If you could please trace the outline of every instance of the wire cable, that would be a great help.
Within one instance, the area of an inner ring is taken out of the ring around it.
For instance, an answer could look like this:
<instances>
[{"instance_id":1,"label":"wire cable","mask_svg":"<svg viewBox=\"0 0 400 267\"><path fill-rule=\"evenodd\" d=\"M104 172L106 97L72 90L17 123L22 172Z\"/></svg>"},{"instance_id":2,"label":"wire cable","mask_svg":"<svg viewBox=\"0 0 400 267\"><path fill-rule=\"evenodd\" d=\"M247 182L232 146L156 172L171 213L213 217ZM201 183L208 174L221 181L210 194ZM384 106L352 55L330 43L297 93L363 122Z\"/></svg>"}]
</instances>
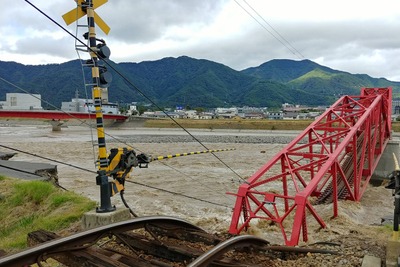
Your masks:
<instances>
[{"instance_id":1,"label":"wire cable","mask_svg":"<svg viewBox=\"0 0 400 267\"><path fill-rule=\"evenodd\" d=\"M289 41L285 38L269 23L265 20L263 16L262 16L245 0L243 0L249 8L261 18L276 34L289 46L298 54L302 57L300 58L305 58L302 54L302 53L297 50Z\"/></svg>"},{"instance_id":2,"label":"wire cable","mask_svg":"<svg viewBox=\"0 0 400 267\"><path fill-rule=\"evenodd\" d=\"M55 162L64 165L78 169L85 170L83 171L88 171L88 170L75 165L65 163L60 161L54 160L35 154L16 149L10 148L6 146L2 145L0 145L0 147L2 147L17 151L26 154L40 158ZM192 180L204 187L209 189L213 191L214 189L205 184L204 184L197 179L192 178L188 175L174 167L165 163L166 162L159 161L161 164L183 175L184 177L188 177ZM18 89L26 93L31 95L36 98L40 100L37 96L33 95L26 90L12 83L1 77L0 76L0 80L1 80ZM133 148L133 146L107 133L104 134L107 135L107 136L120 143L124 144ZM91 125L84 121L78 118L76 118L79 121L80 121L90 127L92 127ZM67 112L63 112L72 117L75 118L72 114L71 114ZM52 104L45 100L41 100L44 102L50 104L48 105L52 105ZM136 151L143 152L139 148L135 148ZM91 173L98 174L96 172L92 171L90 171ZM55 109L59 109L57 107L53 106ZM241 180L239 178L238 182L239 184ZM223 196L227 197L226 195Z\"/></svg>"},{"instance_id":3,"label":"wire cable","mask_svg":"<svg viewBox=\"0 0 400 267\"><path fill-rule=\"evenodd\" d=\"M177 125L197 142L202 146L208 150L210 149L204 144L200 140L194 136L176 120L172 117L159 106L151 99L147 95L128 79L115 67L107 60L103 60L104 63L113 70L124 80L141 95L150 102L156 107L161 110ZM24 0L39 12L76 40L84 46L90 51L97 54L97 52L92 50L88 45L84 43L57 22L38 8L29 1ZM228 165L219 157L215 153L210 153L221 163L233 173L241 180L247 183L247 181L242 177ZM184 196L201 201L204 201L216 205L221 205L216 203L207 201L177 193L163 189L155 188L157 187L148 186L148 187L170 193L176 195L180 195ZM146 186L146 185L138 183L139 185ZM125 142L120 142L123 143Z\"/></svg>"},{"instance_id":4,"label":"wire cable","mask_svg":"<svg viewBox=\"0 0 400 267\"><path fill-rule=\"evenodd\" d=\"M74 168L91 173L96 174L97 174L97 172L75 165L67 163L53 159L45 157L18 149L3 145L0 144L0 147L15 151L36 157L47 160L51 162L55 162L66 166ZM219 206L231 208L225 205L194 197L179 193L149 185L148 185L141 183L128 180L124 181L127 182L139 185L157 190L175 195L177 195L188 198L207 203ZM123 194L122 192L121 198L125 206L126 205L127 205L124 198L123 199ZM24 172L35 175L38 175L33 173L25 171L20 172ZM64 189L64 188L60 186L60 187ZM135 216L133 212L132 214Z\"/></svg>"},{"instance_id":5,"label":"wire cable","mask_svg":"<svg viewBox=\"0 0 400 267\"><path fill-rule=\"evenodd\" d=\"M28 94L37 99L42 101L52 107L59 111L60 111L69 116L73 119L75 119L85 125L92 129L93 125L81 119L66 111L60 109L49 102L34 95L30 93L26 90L15 84L7 80L0 76L0 80L14 87L23 92ZM103 131L104 134L108 137L119 143L124 144L133 148L138 151L142 152L144 152L139 149L134 147L134 146L127 143L117 138L112 135L108 134L107 132Z\"/></svg>"},{"instance_id":6,"label":"wire cable","mask_svg":"<svg viewBox=\"0 0 400 267\"><path fill-rule=\"evenodd\" d=\"M304 58L304 56L296 49L280 34L253 8L244 0L245 3L270 27L271 27L276 34L272 32L262 23L245 8L236 0L234 0L238 6L242 9L251 17L265 30L271 35L279 42L289 50L292 54L296 56L300 59ZM280 38L277 37L279 36Z\"/></svg>"},{"instance_id":7,"label":"wire cable","mask_svg":"<svg viewBox=\"0 0 400 267\"><path fill-rule=\"evenodd\" d=\"M113 70L124 80L141 95L156 107L160 110L170 119L197 142L206 149L209 150L209 148L197 138L193 135L176 120L165 111L141 90L127 78L118 70L107 60L103 60L104 63ZM64 27L57 22L29 1L24 0L39 12L60 28L65 32L75 39L78 39L78 41L90 51L97 54L97 52L92 49L86 44L80 40L75 36L71 33ZM243 181L246 183L248 182L245 179L229 166L219 157L214 153L210 153L222 164Z\"/></svg>"},{"instance_id":8,"label":"wire cable","mask_svg":"<svg viewBox=\"0 0 400 267\"><path fill-rule=\"evenodd\" d=\"M19 169L4 165L0 163L0 167L11 170L18 172L19 172L23 173L28 174L39 177L44 177L35 173Z\"/></svg>"},{"instance_id":9,"label":"wire cable","mask_svg":"<svg viewBox=\"0 0 400 267\"><path fill-rule=\"evenodd\" d=\"M55 160L48 158L32 153L13 148L0 144L0 147L6 148L12 150L32 156L47 160L53 162L85 171L95 174L98 172L93 171L74 165L66 163L61 161ZM199 179L195 179L178 169L170 165L169 165L162 161L157 161L167 167L181 174L185 177L189 177L192 180L204 187L214 191L214 189L206 184L202 183ZM33 95L26 90L1 77L0 76L0 80L1 80L14 87L26 93L27 93L40 100L37 96ZM120 143L122 143L128 146L133 147L129 144L121 140L120 140L109 134L106 133L104 134L108 136ZM90 127L93 126L80 119L75 117L71 114L67 112L64 112L67 114ZM41 100L50 105L52 105L51 103L45 100ZM138 152L144 152L139 149L135 148ZM65 190L68 190L59 185L58 186ZM122 195L121 197L122 201L125 201ZM228 195L224 195L225 198L228 198ZM241 179L236 182L240 183ZM57 109L59 107L52 106ZM125 207L128 205L124 203ZM158 189L161 190L163 189Z\"/></svg>"},{"instance_id":10,"label":"wire cable","mask_svg":"<svg viewBox=\"0 0 400 267\"><path fill-rule=\"evenodd\" d=\"M97 172L75 165L67 163L53 159L42 156L32 153L28 152L18 149L3 145L0 144L0 148L1 147L11 150L26 154L32 156L47 160L53 162L70 167L71 167L84 171L92 173L97 174Z\"/></svg>"},{"instance_id":11,"label":"wire cable","mask_svg":"<svg viewBox=\"0 0 400 267\"><path fill-rule=\"evenodd\" d=\"M201 199L196 197L190 196L183 194L160 188L148 185L138 182L127 180L125 181L131 183L138 185L149 188L158 190L164 192L170 193L171 194L188 198L199 201L223 207L227 208L232 209L231 207L225 205L210 201Z\"/></svg>"}]
</instances>

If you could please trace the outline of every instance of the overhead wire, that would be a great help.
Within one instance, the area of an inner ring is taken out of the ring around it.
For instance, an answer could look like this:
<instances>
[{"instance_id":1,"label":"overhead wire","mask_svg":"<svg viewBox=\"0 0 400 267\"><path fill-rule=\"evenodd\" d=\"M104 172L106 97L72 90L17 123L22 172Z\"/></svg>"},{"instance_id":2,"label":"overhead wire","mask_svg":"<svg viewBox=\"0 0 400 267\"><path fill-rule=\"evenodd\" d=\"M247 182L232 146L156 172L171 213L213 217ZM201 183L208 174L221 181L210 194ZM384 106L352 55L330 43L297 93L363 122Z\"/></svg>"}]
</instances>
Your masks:
<instances>
[{"instance_id":1,"label":"overhead wire","mask_svg":"<svg viewBox=\"0 0 400 267\"><path fill-rule=\"evenodd\" d=\"M127 78L107 60L102 61L115 72L126 82L141 95L151 103L158 109L160 110L170 119L184 131L193 139L197 142L203 147L208 150L210 150L206 145L193 135L175 119L170 115L149 97L132 82ZM80 40L75 36L71 33L64 27L37 7L28 0L24 0L39 12L60 28L65 32L87 48L91 52L96 54L98 53L91 48L85 43ZM216 159L244 182L247 183L247 181L239 174L234 170L219 157L215 153L211 153Z\"/></svg>"},{"instance_id":2,"label":"overhead wire","mask_svg":"<svg viewBox=\"0 0 400 267\"><path fill-rule=\"evenodd\" d=\"M17 173L23 173L28 174L34 176L35 176L39 179L43 179L43 176L38 174L37 173L23 170L19 169L21 168L16 168L2 164L0 162L0 167L6 169L11 170ZM64 191L68 191L68 190L59 184L57 180L54 180L54 184L58 187L64 190Z\"/></svg>"},{"instance_id":3,"label":"overhead wire","mask_svg":"<svg viewBox=\"0 0 400 267\"><path fill-rule=\"evenodd\" d=\"M92 173L93 174L97 174L97 172L93 171L71 164L49 158L43 156L28 152L18 149L3 145L0 144L0 148L1 147L22 153L39 158L43 159L60 164L66 166L71 167ZM59 108L53 105L49 102L34 95L33 95L26 90L15 84L5 79L0 76L0 80L1 80L14 87L38 99L59 110ZM204 187L213 190L215 190L197 179L192 178L180 170L169 165L162 161L158 161L163 165L191 179ZM124 144L128 146L133 147L133 146L107 133L103 133L107 136L111 138L115 141ZM80 119L65 111L62 111L66 114L79 121L84 124L89 125L87 126L91 127L93 126L87 123L87 122ZM140 152L144 152L136 147L135 150Z\"/></svg>"},{"instance_id":4,"label":"overhead wire","mask_svg":"<svg viewBox=\"0 0 400 267\"><path fill-rule=\"evenodd\" d=\"M249 8L261 18L273 31L274 32L289 46L299 55L300 55L301 58L305 58L300 51L299 51L283 36L269 23L268 22L260 13L256 10L245 0L243 0Z\"/></svg>"},{"instance_id":5,"label":"overhead wire","mask_svg":"<svg viewBox=\"0 0 400 267\"><path fill-rule=\"evenodd\" d=\"M53 162L63 165L71 167L84 171L89 172L95 174L97 174L97 172L75 165L67 163L57 160L42 156L34 153L28 152L15 148L7 146L0 144L0 147L15 151L32 156L43 159Z\"/></svg>"},{"instance_id":6,"label":"overhead wire","mask_svg":"<svg viewBox=\"0 0 400 267\"><path fill-rule=\"evenodd\" d=\"M50 158L42 156L29 152L24 151L19 149L8 146L7 146L0 144L0 147L15 151L43 159L63 165L74 168L94 174L97 174L97 172L88 169L72 164L67 163ZM207 203L223 207L231 208L230 207L222 204L198 198L184 194L175 192L165 189L149 185L144 184L142 183L129 180L125 180L125 182L127 182L139 185L145 187L169 193L175 195L177 195L188 198ZM41 176L35 173L18 169L0 164L0 167L4 167L5 168L10 169L37 176Z\"/></svg>"},{"instance_id":7,"label":"overhead wire","mask_svg":"<svg viewBox=\"0 0 400 267\"><path fill-rule=\"evenodd\" d=\"M271 31L250 12L237 1L239 0L234 0L237 5L243 10L252 18L265 30L284 46L294 55L300 59L304 59L305 57L285 38L269 23L264 18L264 17L260 15L260 13L255 10L246 0L242 1L260 18L261 18L264 23L272 29L272 31Z\"/></svg>"},{"instance_id":8,"label":"overhead wire","mask_svg":"<svg viewBox=\"0 0 400 267\"><path fill-rule=\"evenodd\" d=\"M218 203L207 200L201 199L196 197L190 196L180 193L174 192L169 190L156 187L148 185L134 181L127 180L127 182L139 185L150 188L165 192L175 195L181 196L199 201L215 205L228 208L231 209L231 207Z\"/></svg>"},{"instance_id":9,"label":"overhead wire","mask_svg":"<svg viewBox=\"0 0 400 267\"><path fill-rule=\"evenodd\" d=\"M118 70L107 61L103 60L105 64L115 71L119 75L130 85L155 106L161 110L162 110L155 102L146 95L135 85L129 80ZM9 147L1 145L0 146L6 148L23 153L30 154L30 155L75 168L93 173L97 173L84 168L74 165L55 160L31 153ZM92 52L97 53L88 46L67 30L65 28L43 12L29 1L25 0L25 1L38 11L79 42ZM176 195L180 195L189 198L210 203L215 205L227 207L223 205L198 198L193 197L163 189L135 182L132 182L139 185L144 186L163 191ZM196 141L209 151L208 147L203 144L199 139L194 136L185 128L183 126L167 113L163 111L170 119ZM210 153L215 157L227 168L237 176L239 177L239 181L241 180L247 183L247 181L243 178L220 158L216 154ZM30 93L18 86L12 83L1 77L0 76L0 80L1 80L29 94ZM91 127L93 126L87 123L87 122L73 116L74 115L64 111L63 112L76 119ZM131 146L127 144L104 132L104 134L119 142ZM185 175L183 172L161 162L163 164ZM44 101L48 104L54 108L59 109L50 103L50 102ZM43 100L33 95L36 98Z\"/></svg>"},{"instance_id":10,"label":"overhead wire","mask_svg":"<svg viewBox=\"0 0 400 267\"><path fill-rule=\"evenodd\" d=\"M72 164L46 157L19 149L4 145L0 144L0 148L1 147L18 152L53 162L66 166L70 167L84 171L94 174L97 174L97 172ZM165 166L185 176L190 178L190 176L180 170L169 165L161 161L157 161L159 162ZM22 88L8 81L1 77L0 76L0 80L4 81L11 85L16 86L24 92L28 93L28 94L32 95L32 94L28 92ZM209 189L211 190L215 190L197 179L192 179L204 187ZM161 191L172 193L176 195L180 195L185 196L184 194L174 193L161 188L157 188ZM130 145L116 138L109 134L106 134L121 143L130 146ZM78 118L75 118L78 120L82 122L87 124L87 123ZM45 102L46 102L50 105L53 105L45 100L41 100ZM58 184L56 185L66 190L65 188ZM139 185L144 186L144 184L138 183ZM67 113L69 112L64 112L72 116L74 115ZM34 95L32 96L34 97L38 97ZM135 149L139 151L141 150L139 149ZM152 187L153 189L157 187ZM189 198L193 197L187 196ZM123 198L121 200L125 201ZM58 107L53 106L56 108ZM207 202L206 199L205 202Z\"/></svg>"},{"instance_id":11,"label":"overhead wire","mask_svg":"<svg viewBox=\"0 0 400 267\"><path fill-rule=\"evenodd\" d=\"M84 120L77 117L70 113L70 112L59 109L59 108L52 104L48 101L37 96L29 92L23 88L11 82L0 76L0 80L14 87L23 92L28 94L37 99L42 101L51 107L59 111L60 111L69 116L73 119L75 119L84 124L92 129L93 125L89 123ZM141 152L144 152L139 149L127 143L104 131L102 131L103 134L117 142L131 147ZM88 119L90 114L88 112Z\"/></svg>"}]
</instances>

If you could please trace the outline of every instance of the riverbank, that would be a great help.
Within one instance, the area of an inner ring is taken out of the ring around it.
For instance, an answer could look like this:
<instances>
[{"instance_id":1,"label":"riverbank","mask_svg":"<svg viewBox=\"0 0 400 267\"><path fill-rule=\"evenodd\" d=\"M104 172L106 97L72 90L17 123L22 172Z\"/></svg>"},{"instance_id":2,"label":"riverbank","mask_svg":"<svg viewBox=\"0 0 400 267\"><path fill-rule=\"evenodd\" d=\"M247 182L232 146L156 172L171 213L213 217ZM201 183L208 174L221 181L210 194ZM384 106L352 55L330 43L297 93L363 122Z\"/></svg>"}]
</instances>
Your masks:
<instances>
[{"instance_id":1,"label":"riverbank","mask_svg":"<svg viewBox=\"0 0 400 267\"><path fill-rule=\"evenodd\" d=\"M140 117L131 117L124 122L120 122L108 120L104 121L105 127L116 128L155 128L190 129L219 130L262 130L271 131L288 130L301 131L307 128L314 120L289 120L241 119L214 119L208 120L186 119L159 119ZM4 118L0 120L0 126L25 125L50 125L50 120L48 120ZM62 121L63 127L83 125L95 127L94 121L72 119ZM396 121L392 122L392 132L400 132L400 121Z\"/></svg>"}]
</instances>

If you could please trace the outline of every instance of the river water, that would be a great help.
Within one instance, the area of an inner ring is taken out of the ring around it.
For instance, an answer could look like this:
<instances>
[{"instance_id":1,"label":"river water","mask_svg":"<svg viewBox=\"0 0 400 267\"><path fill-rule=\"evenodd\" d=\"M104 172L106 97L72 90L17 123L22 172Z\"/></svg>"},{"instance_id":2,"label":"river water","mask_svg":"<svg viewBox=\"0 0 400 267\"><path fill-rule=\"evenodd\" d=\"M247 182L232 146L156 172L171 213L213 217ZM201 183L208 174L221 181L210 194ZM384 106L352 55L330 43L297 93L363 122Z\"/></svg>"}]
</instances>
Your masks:
<instances>
[{"instance_id":1,"label":"river water","mask_svg":"<svg viewBox=\"0 0 400 267\"><path fill-rule=\"evenodd\" d=\"M139 215L167 215L183 218L211 232L226 232L230 223L235 197L225 193L229 192L236 193L239 185L266 163L286 145L282 138L293 139L297 132L241 131L225 131L189 130L201 143L192 138L187 139L188 134L181 130L133 128L111 128L106 130L107 148L131 146L138 152L144 152L153 156L158 156L210 149L236 149L231 151L218 152L214 155L210 153L174 158L150 163L148 168L134 168L130 180L141 184L126 183L124 196L132 210ZM95 175L89 171L96 171L95 160L97 156L97 147L92 145L92 139L96 140L96 131L91 132L86 126L71 126L64 128L59 132L52 132L50 126L44 125L23 126L3 124L0 128L1 144L17 149L86 169L88 172L65 165L55 163L20 152L10 160L48 163L57 165L59 182L63 187L99 202L99 188L96 184ZM371 187L366 192L361 203L344 202L340 204L340 209L345 219L340 221L341 225L348 223L357 228L356 224L379 224L382 217L393 214L393 198L390 191L381 187ZM281 242L281 233L275 229L269 229L267 234L256 226L252 232L277 243ZM320 212L330 218L332 207L328 205L319 208ZM121 198L117 195L112 198L112 203L118 207L122 207ZM263 140L270 137L276 138L273 142L265 143L248 140ZM4 149L0 149L3 152L14 152ZM202 138L205 136L214 136L214 138ZM180 137L185 141L179 142Z\"/></svg>"}]
</instances>

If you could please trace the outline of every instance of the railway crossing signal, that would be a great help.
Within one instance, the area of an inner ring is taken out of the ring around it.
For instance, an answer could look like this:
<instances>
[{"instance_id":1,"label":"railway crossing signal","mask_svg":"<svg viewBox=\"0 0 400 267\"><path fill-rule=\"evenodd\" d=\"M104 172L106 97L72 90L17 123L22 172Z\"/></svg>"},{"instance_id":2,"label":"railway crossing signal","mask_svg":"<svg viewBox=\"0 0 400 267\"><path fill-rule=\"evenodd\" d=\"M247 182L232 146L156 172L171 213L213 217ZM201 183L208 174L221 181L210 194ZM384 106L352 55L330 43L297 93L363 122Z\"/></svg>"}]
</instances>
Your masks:
<instances>
[{"instance_id":1,"label":"railway crossing signal","mask_svg":"<svg viewBox=\"0 0 400 267\"><path fill-rule=\"evenodd\" d=\"M77 7L66 13L62 16L66 24L69 25L87 14L86 4L86 0L75 0L76 3L77 1ZM110 28L101 18L95 11L94 14L94 21L105 34L108 35ZM95 9L100 6L108 2L108 0L92 0L93 5L93 9Z\"/></svg>"},{"instance_id":2,"label":"railway crossing signal","mask_svg":"<svg viewBox=\"0 0 400 267\"><path fill-rule=\"evenodd\" d=\"M108 48L106 48L104 40L100 40L96 38L95 25L96 24L107 34L111 28L97 15L94 9L106 3L109 0L75 0L77 7L63 15L63 18L67 25L68 25L86 15L87 17L87 25L77 25L77 27L87 27L88 32L83 36L88 42L87 46L91 59L87 61L87 66L90 66L92 71L92 81L89 86L92 86L92 96L95 109L96 123L98 142L98 159L97 163L98 167L98 175L96 178L96 184L100 186L100 206L95 210L101 213L114 211L116 207L111 205L111 183L107 174L109 167L103 120L102 105L102 96L104 87L107 87L111 79L105 75L107 72L106 67L99 64L99 59L106 59L110 54ZM102 42L99 45L98 41Z\"/></svg>"}]
</instances>

